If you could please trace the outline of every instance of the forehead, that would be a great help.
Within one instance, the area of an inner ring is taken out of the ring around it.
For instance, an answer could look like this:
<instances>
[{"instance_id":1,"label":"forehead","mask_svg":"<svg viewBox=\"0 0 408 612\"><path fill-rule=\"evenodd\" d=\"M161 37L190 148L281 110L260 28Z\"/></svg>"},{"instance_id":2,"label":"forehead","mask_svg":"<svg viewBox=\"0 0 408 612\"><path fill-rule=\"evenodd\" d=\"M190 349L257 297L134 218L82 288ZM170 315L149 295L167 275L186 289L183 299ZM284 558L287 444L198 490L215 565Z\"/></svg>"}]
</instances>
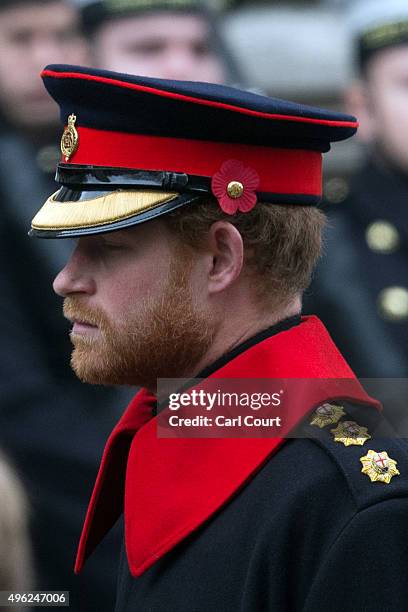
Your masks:
<instances>
[{"instance_id":1,"label":"forehead","mask_svg":"<svg viewBox=\"0 0 408 612\"><path fill-rule=\"evenodd\" d=\"M117 18L113 19L102 26L99 32L101 36L114 35L132 37L136 40L152 37L173 40L183 39L190 40L207 37L210 32L210 26L208 21L203 15L173 12L160 12L152 14L147 14Z\"/></svg>"},{"instance_id":2,"label":"forehead","mask_svg":"<svg viewBox=\"0 0 408 612\"><path fill-rule=\"evenodd\" d=\"M46 2L42 4L32 3L13 6L8 7L0 11L0 26L8 31L21 29L42 30L46 31L51 27L64 27L68 25L79 23L79 18L75 10L66 3L56 0L57 1Z\"/></svg>"},{"instance_id":3,"label":"forehead","mask_svg":"<svg viewBox=\"0 0 408 612\"><path fill-rule=\"evenodd\" d=\"M367 75L369 79L383 77L403 76L408 80L408 42L407 44L403 44L378 51L370 60L367 69Z\"/></svg>"}]
</instances>

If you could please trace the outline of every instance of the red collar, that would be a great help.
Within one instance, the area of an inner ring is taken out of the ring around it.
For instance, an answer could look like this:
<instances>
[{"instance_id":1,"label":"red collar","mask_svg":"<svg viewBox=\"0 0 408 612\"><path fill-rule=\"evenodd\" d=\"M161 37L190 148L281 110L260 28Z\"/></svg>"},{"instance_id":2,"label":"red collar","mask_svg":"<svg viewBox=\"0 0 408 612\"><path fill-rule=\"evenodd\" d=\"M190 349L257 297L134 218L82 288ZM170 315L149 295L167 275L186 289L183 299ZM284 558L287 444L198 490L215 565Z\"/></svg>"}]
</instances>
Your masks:
<instances>
[{"instance_id":1,"label":"red collar","mask_svg":"<svg viewBox=\"0 0 408 612\"><path fill-rule=\"evenodd\" d=\"M228 502L237 491L247 483L285 440L281 438L233 439L161 439L156 436L156 420L150 417L156 398L145 390L141 390L131 403L108 440L88 510L78 550L75 572L81 570L87 558L120 516L124 505L126 547L130 571L135 576L139 576ZM239 355L210 376L220 378L320 378L349 379L344 399L379 407L378 403L366 394L333 343L323 325L316 317L303 317L301 324L264 340ZM320 397L309 398L300 406L296 416L296 423L301 421L314 407L329 398L323 392Z\"/></svg>"}]
</instances>

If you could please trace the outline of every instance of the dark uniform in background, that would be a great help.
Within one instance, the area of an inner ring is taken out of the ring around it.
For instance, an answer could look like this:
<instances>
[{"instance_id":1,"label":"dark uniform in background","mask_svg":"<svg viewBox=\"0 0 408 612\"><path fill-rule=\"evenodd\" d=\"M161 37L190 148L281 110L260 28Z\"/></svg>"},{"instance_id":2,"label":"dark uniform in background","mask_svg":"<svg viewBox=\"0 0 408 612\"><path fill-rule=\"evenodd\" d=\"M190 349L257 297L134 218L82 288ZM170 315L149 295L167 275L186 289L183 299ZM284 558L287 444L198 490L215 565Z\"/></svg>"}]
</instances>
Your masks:
<instances>
[{"instance_id":1,"label":"dark uniform in background","mask_svg":"<svg viewBox=\"0 0 408 612\"><path fill-rule=\"evenodd\" d=\"M11 134L0 138L1 156L9 155L2 165L3 180L0 184L3 200L0 232L1 236L1 348L0 353L1 371L0 382L1 394L0 445L16 468L27 493L30 507L30 532L33 550L33 587L38 590L70 590L72 610L112 610L116 581L115 568L112 563L120 548L120 530L113 534L92 567L85 582L72 575L71 567L75 555L76 541L90 492L89 482L94 480L105 439L127 403L129 395L126 391L104 389L82 385L66 367L70 352L66 323L61 315L60 305L51 289L51 282L59 266L73 246L61 241L61 248L47 249L45 243L38 244L28 240L25 229L31 215L29 206L56 186L51 175L42 172L38 167L30 145ZM61 478L65 485L57 491ZM19 163L24 165L23 176ZM15 252L11 263L10 252Z\"/></svg>"},{"instance_id":2,"label":"dark uniform in background","mask_svg":"<svg viewBox=\"0 0 408 612\"><path fill-rule=\"evenodd\" d=\"M349 196L330 217L330 225L326 233L327 245L324 257L318 268L315 280L308 293L305 306L306 311L315 311L325 320L335 341L359 377L405 378L408 373L408 285L406 281L408 269L407 242L408 238L408 177L396 169L383 167L371 160L351 179Z\"/></svg>"},{"instance_id":3,"label":"dark uniform in background","mask_svg":"<svg viewBox=\"0 0 408 612\"><path fill-rule=\"evenodd\" d=\"M385 131L391 128L376 126L368 140L368 155L363 167L352 177L347 198L342 204L332 208L330 226L326 232L327 248L305 302L305 311L318 313L325 322L335 341L359 377L404 378L408 375L408 147L405 143L405 153L383 143L391 138ZM387 103L391 110L392 96L404 96L408 74L408 7L405 1L395 0L385 3L371 0L357 3L350 19L356 62L365 112L361 122L375 121L381 121L381 113L374 114L378 105L378 98L383 96L380 80L373 81L372 66L384 60L389 61L391 53L405 53L391 67L394 81L384 81L382 87L392 87ZM408 105L396 102L394 126L402 135L407 128ZM394 414L395 423L401 423L406 417L406 409L402 408Z\"/></svg>"},{"instance_id":4,"label":"dark uniform in background","mask_svg":"<svg viewBox=\"0 0 408 612\"><path fill-rule=\"evenodd\" d=\"M77 572L124 511L126 547L122 554L116 610L221 611L301 610L308 612L324 609L379 612L407 610L408 584L405 574L408 563L408 448L406 442L395 438L379 413L379 404L366 394L337 349L319 319L296 315L256 335L201 372L203 378L297 378L306 381L294 414L288 411L288 432L299 428L296 438L202 439L161 440L157 435L157 420L167 413L165 409L157 417L156 397L144 388L134 398L109 439L87 515L77 557ZM341 140L356 132L355 118L310 108L215 85L158 80L68 66L50 66L42 73L47 87L61 107L61 116L66 126L63 137L64 159L57 172L61 188L32 220L32 234L42 237L86 236L90 244L92 234L127 228L201 201L202 193L215 195L223 211L251 210L258 197L272 205L317 205L321 194L321 154L332 140ZM97 206L101 193L110 198L111 207ZM118 189L132 192L133 200L121 198Z\"/></svg>"}]
</instances>

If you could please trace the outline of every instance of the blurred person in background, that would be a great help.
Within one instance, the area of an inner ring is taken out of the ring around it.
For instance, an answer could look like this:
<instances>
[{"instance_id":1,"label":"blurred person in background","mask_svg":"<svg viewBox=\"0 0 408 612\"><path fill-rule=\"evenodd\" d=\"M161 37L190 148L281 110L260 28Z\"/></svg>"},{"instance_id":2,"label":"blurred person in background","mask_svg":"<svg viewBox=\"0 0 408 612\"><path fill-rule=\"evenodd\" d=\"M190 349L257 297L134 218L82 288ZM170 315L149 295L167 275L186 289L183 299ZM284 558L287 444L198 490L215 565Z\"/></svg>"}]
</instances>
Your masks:
<instances>
[{"instance_id":1,"label":"blurred person in background","mask_svg":"<svg viewBox=\"0 0 408 612\"><path fill-rule=\"evenodd\" d=\"M219 83L231 83L242 82L239 71L219 32L216 14L208 8L204 0L86 0L82 3L82 13L85 32L89 36L94 67L127 73L162 78Z\"/></svg>"},{"instance_id":2,"label":"blurred person in background","mask_svg":"<svg viewBox=\"0 0 408 612\"><path fill-rule=\"evenodd\" d=\"M57 0L1 0L0 27L1 50L0 59L0 77L1 81L0 100L4 118L13 129L21 130L25 136L35 135L35 142L46 137L50 130L55 131L57 116L54 106L48 99L34 75L38 75L45 58L52 56L62 59L69 57L80 63L86 58L85 45L79 30L79 20L74 8L64 1Z\"/></svg>"},{"instance_id":3,"label":"blurred person in background","mask_svg":"<svg viewBox=\"0 0 408 612\"><path fill-rule=\"evenodd\" d=\"M14 463L26 487L31 507L30 519L36 590L70 590L72 610L112 610L116 576L112 561L121 538L115 534L91 569L84 589L72 572L77 536L91 491L83 483L94 478L106 436L128 398L118 402L118 392L83 387L68 371L61 352L68 356L70 348L62 318L55 311L56 301L48 285L71 247L67 242L46 248L27 238L27 225L38 204L50 189L54 190L55 161L61 154L57 146L60 131L57 106L49 101L38 74L44 64L50 61L89 63L77 8L65 0L1 0L0 7L0 186L1 201L0 230L1 325L0 374L0 443Z\"/></svg>"},{"instance_id":4,"label":"blurred person in background","mask_svg":"<svg viewBox=\"0 0 408 612\"><path fill-rule=\"evenodd\" d=\"M334 213L328 236L328 254L322 261L306 307L308 311L317 310L356 373L362 377L406 377L408 373L408 81L408 2L404 0L364 0L351 5L350 24L353 40L357 77L347 93L348 108L360 121L359 133L367 152L365 164L355 175L351 181L349 198Z\"/></svg>"},{"instance_id":5,"label":"blurred person in background","mask_svg":"<svg viewBox=\"0 0 408 612\"><path fill-rule=\"evenodd\" d=\"M11 591L26 592L30 590L32 586L31 547L29 542L28 524L29 508L24 490L16 474L4 456L0 452L0 497L1 501L0 512L0 591ZM2 611L17 610L16 605L8 607L1 606ZM19 606L18 610L23 610Z\"/></svg>"},{"instance_id":6,"label":"blurred person in background","mask_svg":"<svg viewBox=\"0 0 408 612\"><path fill-rule=\"evenodd\" d=\"M67 243L58 249L40 250L26 239L25 229L38 200L54 186L54 164L61 154L55 142L58 131L58 113L56 108L47 98L38 77L42 65L50 57L82 63L87 61L86 46L80 30L80 21L75 7L65 0L2 0L0 7L0 185L2 212L2 224L1 228L3 249L1 272L4 279L8 279L14 294L7 325L17 320L19 307L24 308L28 324L37 338L38 358L42 355L53 373L61 374L56 339L52 337L54 326L60 327L57 318L52 317L54 298L44 282L44 293L41 289L41 282L28 271L34 270L37 263L43 264L45 259L51 277L68 248ZM18 246L13 262L9 261L8 248ZM3 289L3 322L7 300ZM35 299L25 299L27 287ZM19 347L11 345L14 353Z\"/></svg>"}]
</instances>

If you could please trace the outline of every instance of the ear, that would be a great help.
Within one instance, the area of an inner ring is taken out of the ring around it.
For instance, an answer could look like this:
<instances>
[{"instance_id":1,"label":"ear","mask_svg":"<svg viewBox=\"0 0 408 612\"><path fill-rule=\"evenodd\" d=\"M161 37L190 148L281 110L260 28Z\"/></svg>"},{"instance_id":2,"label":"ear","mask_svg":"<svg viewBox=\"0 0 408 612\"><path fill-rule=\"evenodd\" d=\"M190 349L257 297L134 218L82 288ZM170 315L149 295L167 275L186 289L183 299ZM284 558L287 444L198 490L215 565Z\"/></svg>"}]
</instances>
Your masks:
<instances>
[{"instance_id":1,"label":"ear","mask_svg":"<svg viewBox=\"0 0 408 612\"><path fill-rule=\"evenodd\" d=\"M208 236L208 248L212 256L212 261L208 273L208 291L210 295L222 292L233 284L237 280L241 273L243 267L244 257L244 248L242 236L238 230L230 223L226 221L218 221L211 226Z\"/></svg>"},{"instance_id":2,"label":"ear","mask_svg":"<svg viewBox=\"0 0 408 612\"><path fill-rule=\"evenodd\" d=\"M345 93L345 105L348 112L357 117L360 125L357 135L361 141L367 144L371 143L375 140L376 132L376 119L373 107L372 100L367 82L363 80L358 80L351 85Z\"/></svg>"}]
</instances>

